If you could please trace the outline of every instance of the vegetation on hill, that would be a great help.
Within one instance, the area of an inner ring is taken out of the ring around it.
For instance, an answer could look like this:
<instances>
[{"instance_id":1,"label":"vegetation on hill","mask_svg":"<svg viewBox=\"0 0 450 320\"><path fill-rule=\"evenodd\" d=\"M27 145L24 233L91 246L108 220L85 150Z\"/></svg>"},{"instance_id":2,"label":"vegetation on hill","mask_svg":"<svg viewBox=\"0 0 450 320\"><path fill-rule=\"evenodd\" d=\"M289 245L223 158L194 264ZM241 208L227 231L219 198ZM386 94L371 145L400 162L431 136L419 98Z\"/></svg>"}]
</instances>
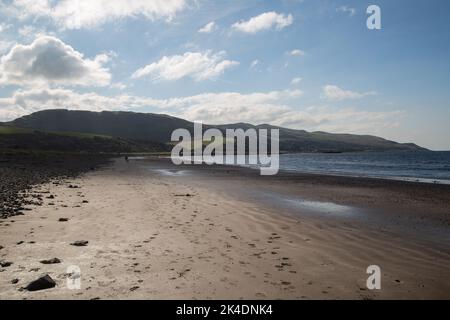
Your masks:
<instances>
[{"instance_id":1,"label":"vegetation on hill","mask_svg":"<svg viewBox=\"0 0 450 320\"><path fill-rule=\"evenodd\" d=\"M27 148L33 146L46 149L56 147L63 150L95 150L105 152L117 151L124 152L168 151L172 132L176 129L184 128L193 133L194 123L178 118L160 114L125 112L100 112L57 110L45 110L22 117L4 125L0 130L0 147L12 146L16 145ZM245 130L250 128L261 129L267 129L276 128L280 130L280 152L341 152L366 151L419 150L425 150L414 144L404 144L369 135L337 134L322 132L310 132L279 127L275 127L267 124L255 126L243 123L224 125L204 125L204 130L212 127L217 128L223 132L227 129L241 128ZM10 133L8 138L3 137L2 133Z\"/></svg>"},{"instance_id":2,"label":"vegetation on hill","mask_svg":"<svg viewBox=\"0 0 450 320\"><path fill-rule=\"evenodd\" d=\"M87 153L122 153L145 152L161 152L169 150L168 145L149 141L137 141L120 138L115 138L87 133L65 132L46 132L9 126L0 126L0 150L31 150L54 151L78 153L82 152Z\"/></svg>"}]
</instances>

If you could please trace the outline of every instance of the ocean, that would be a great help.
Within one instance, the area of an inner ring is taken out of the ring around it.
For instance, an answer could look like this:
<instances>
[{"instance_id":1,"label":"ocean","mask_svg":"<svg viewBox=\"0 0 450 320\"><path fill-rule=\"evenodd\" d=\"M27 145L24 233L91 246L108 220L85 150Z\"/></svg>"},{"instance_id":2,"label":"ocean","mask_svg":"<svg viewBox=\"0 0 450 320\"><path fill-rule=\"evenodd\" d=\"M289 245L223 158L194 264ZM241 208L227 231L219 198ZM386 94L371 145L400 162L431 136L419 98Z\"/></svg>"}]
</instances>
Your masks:
<instances>
[{"instance_id":1,"label":"ocean","mask_svg":"<svg viewBox=\"0 0 450 320\"><path fill-rule=\"evenodd\" d=\"M389 179L430 183L450 184L450 151L399 151L395 152L363 152L341 153L309 153L281 154L280 157L279 169L283 171L292 171L306 173L360 177L382 178ZM232 156L236 165L236 159L240 159L243 163L247 163L243 166L259 169L259 165L249 164L249 156ZM250 156L255 162L259 162L257 156ZM198 157L205 161L205 157ZM191 159L189 156L185 159Z\"/></svg>"},{"instance_id":2,"label":"ocean","mask_svg":"<svg viewBox=\"0 0 450 320\"><path fill-rule=\"evenodd\" d=\"M280 170L303 172L310 173L327 174L362 177L373 177L434 183L450 184L450 151L437 152L421 151L405 151L403 152L366 152L344 153L331 153L327 154L317 153L284 154L280 155Z\"/></svg>"}]
</instances>

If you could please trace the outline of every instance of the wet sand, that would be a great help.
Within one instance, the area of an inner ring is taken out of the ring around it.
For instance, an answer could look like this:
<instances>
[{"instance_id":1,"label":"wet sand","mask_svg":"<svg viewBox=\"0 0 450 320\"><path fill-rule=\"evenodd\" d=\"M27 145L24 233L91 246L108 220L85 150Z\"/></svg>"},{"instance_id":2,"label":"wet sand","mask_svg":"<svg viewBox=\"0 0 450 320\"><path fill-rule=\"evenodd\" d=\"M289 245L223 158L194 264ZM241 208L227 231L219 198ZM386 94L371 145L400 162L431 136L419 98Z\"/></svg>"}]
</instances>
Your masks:
<instances>
[{"instance_id":1,"label":"wet sand","mask_svg":"<svg viewBox=\"0 0 450 320\"><path fill-rule=\"evenodd\" d=\"M113 165L86 174L79 178L65 180L57 185L50 183L35 188L33 192L45 192L44 205L32 208L23 215L0 220L0 260L13 263L0 269L0 299L317 299L450 299L449 187L381 180L289 174L283 173L276 177L262 177L252 170L240 168L197 166L174 167L165 160L133 160L128 163L119 158ZM55 288L33 292L19 290L42 274L48 274L58 283ZM368 265L379 265L382 271L381 290L367 290L366 285ZM66 285L66 268L73 265L81 268L81 290L69 290ZM38 261L57 257L62 263L43 264ZM78 240L89 241L87 246L77 247L70 244Z\"/></svg>"}]
</instances>

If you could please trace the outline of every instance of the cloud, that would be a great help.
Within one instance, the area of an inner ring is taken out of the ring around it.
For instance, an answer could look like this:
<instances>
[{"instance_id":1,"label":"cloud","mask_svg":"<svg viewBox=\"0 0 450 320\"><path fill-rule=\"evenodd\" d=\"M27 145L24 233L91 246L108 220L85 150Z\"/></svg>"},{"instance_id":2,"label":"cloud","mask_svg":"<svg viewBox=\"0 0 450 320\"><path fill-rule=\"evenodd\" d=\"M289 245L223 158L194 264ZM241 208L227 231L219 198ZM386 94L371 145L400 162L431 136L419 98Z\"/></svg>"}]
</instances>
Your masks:
<instances>
[{"instance_id":1,"label":"cloud","mask_svg":"<svg viewBox=\"0 0 450 320\"><path fill-rule=\"evenodd\" d=\"M346 6L341 6L336 9L336 12L345 13L346 13L351 17L355 15L356 14L356 10L357 9Z\"/></svg>"},{"instance_id":2,"label":"cloud","mask_svg":"<svg viewBox=\"0 0 450 320\"><path fill-rule=\"evenodd\" d=\"M197 81L213 79L222 74L228 69L239 64L237 61L228 60L224 60L225 52L223 51L214 54L212 51L206 51L204 52L187 52L183 55L165 56L157 62L153 63L137 70L132 76L133 79L149 76L155 81L160 80L167 80L169 81L178 80L185 77L190 77Z\"/></svg>"},{"instance_id":3,"label":"cloud","mask_svg":"<svg viewBox=\"0 0 450 320\"><path fill-rule=\"evenodd\" d=\"M14 41L9 40L5 40L8 38L2 34L1 33L6 33L11 29L12 25L4 23L0 23L0 29L1 38L3 38L4 39L0 39L0 55L9 50L12 46L14 43ZM0 7L1 9L1 4Z\"/></svg>"},{"instance_id":4,"label":"cloud","mask_svg":"<svg viewBox=\"0 0 450 320\"><path fill-rule=\"evenodd\" d=\"M292 24L294 20L292 15L290 13L289 15L279 14L275 12L267 12L254 17L246 21L235 22L232 26L232 28L237 31L250 34L254 34L261 31L272 29L279 31Z\"/></svg>"},{"instance_id":5,"label":"cloud","mask_svg":"<svg viewBox=\"0 0 450 320\"><path fill-rule=\"evenodd\" d=\"M220 124L237 122L264 123L272 122L279 114L290 110L289 106L283 104L291 99L300 97L303 93L299 90L286 90L284 91L275 91L263 93L259 92L255 93L244 94L235 92L211 93L207 93L189 97L168 100L166 107L175 108L173 114L193 121L200 121L212 124Z\"/></svg>"},{"instance_id":6,"label":"cloud","mask_svg":"<svg viewBox=\"0 0 450 320\"><path fill-rule=\"evenodd\" d=\"M21 27L18 30L19 35L21 35L23 37L27 37L34 36L36 33L36 28L30 25L26 25Z\"/></svg>"},{"instance_id":7,"label":"cloud","mask_svg":"<svg viewBox=\"0 0 450 320\"><path fill-rule=\"evenodd\" d=\"M90 28L98 26L108 22L128 18L142 17L151 20L162 18L169 20L173 19L176 14L186 8L187 4L186 0L116 0L112 1L108 0L86 0L82 1L64 0L57 2L49 0L15 0L4 10L9 16L14 16L20 19L39 18L47 18L51 20L58 26L64 29L73 29Z\"/></svg>"},{"instance_id":8,"label":"cloud","mask_svg":"<svg viewBox=\"0 0 450 320\"><path fill-rule=\"evenodd\" d=\"M383 111L377 112L358 110L351 108L336 109L328 106L312 106L298 112L293 110L280 114L274 122L274 124L291 128L304 129L310 131L320 131L340 133L369 134L383 134L383 130L397 126L399 118L405 113L402 111Z\"/></svg>"},{"instance_id":9,"label":"cloud","mask_svg":"<svg viewBox=\"0 0 450 320\"><path fill-rule=\"evenodd\" d=\"M245 122L256 124L266 123L298 129L368 134L383 133L384 128L396 126L403 111L376 112L357 110L350 108L336 109L325 106L314 106L299 110L291 107L292 101L301 97L303 93L299 90L291 90L264 92L258 92L245 94L236 92L206 93L192 96L163 99L155 99L124 94L106 96L95 93L78 93L69 89L53 88L37 88L25 90L18 90L9 98L0 98L0 121L8 121L35 111L53 108L79 110L101 111L106 110L127 110L142 111L142 108L152 108L164 113L194 121L200 121L210 124L219 124Z\"/></svg>"},{"instance_id":10,"label":"cloud","mask_svg":"<svg viewBox=\"0 0 450 320\"><path fill-rule=\"evenodd\" d=\"M124 94L109 96L101 95L93 92L87 93L79 93L70 89L41 87L43 88L21 89L14 92L11 97L5 98L0 98L0 121L7 121L39 110L65 108L75 110L88 110L92 111L115 110L136 110L145 107L163 109L175 115L182 116L194 115L197 108L209 108L212 112L217 113L217 109L224 108L229 105L233 105L232 109L253 109L265 106L268 108L275 107L276 103L284 100L301 96L302 92L298 90L282 91L276 91L265 93L242 94L233 92L219 93L208 93L192 96L176 98L160 99L155 99Z\"/></svg>"},{"instance_id":11,"label":"cloud","mask_svg":"<svg viewBox=\"0 0 450 320\"><path fill-rule=\"evenodd\" d=\"M291 85L295 85L300 83L302 80L302 78L300 77L295 77L297 78L293 78L291 81Z\"/></svg>"},{"instance_id":12,"label":"cloud","mask_svg":"<svg viewBox=\"0 0 450 320\"><path fill-rule=\"evenodd\" d=\"M258 64L259 66L259 62L260 63L258 59L256 59L252 61L250 67L253 68L257 67Z\"/></svg>"},{"instance_id":13,"label":"cloud","mask_svg":"<svg viewBox=\"0 0 450 320\"><path fill-rule=\"evenodd\" d=\"M110 89L111 88L119 90L123 90L127 89L127 85L121 82L116 82L118 83L114 83L110 85Z\"/></svg>"},{"instance_id":14,"label":"cloud","mask_svg":"<svg viewBox=\"0 0 450 320\"><path fill-rule=\"evenodd\" d=\"M306 53L302 50L298 49L294 49L294 50L287 52L288 55L298 57L304 56Z\"/></svg>"},{"instance_id":15,"label":"cloud","mask_svg":"<svg viewBox=\"0 0 450 320\"><path fill-rule=\"evenodd\" d=\"M10 50L10 49L14 44L14 42L10 41L8 41L0 40L0 54L2 54Z\"/></svg>"},{"instance_id":16,"label":"cloud","mask_svg":"<svg viewBox=\"0 0 450 320\"><path fill-rule=\"evenodd\" d=\"M58 109L65 108L75 110L101 111L106 110L135 110L145 107L156 108L172 115L195 121L203 121L211 123L221 123L245 121L256 123L269 122L274 120L279 113L292 110L283 104L291 99L301 97L303 93L299 90L271 91L273 92L243 94L235 92L213 93L208 93L185 97L162 99L155 99L128 95L124 94L112 96L106 96L95 93L78 93L70 89L54 88L33 88L35 89L17 90L10 98L0 98L0 121L10 120L37 111L47 109Z\"/></svg>"},{"instance_id":17,"label":"cloud","mask_svg":"<svg viewBox=\"0 0 450 320\"><path fill-rule=\"evenodd\" d=\"M97 111L110 110L131 110L149 106L159 105L163 102L153 99L122 94L109 97L92 92L88 93L78 93L70 89L56 88L34 88L32 89L21 89L14 92L12 96L8 98L0 98L0 121L11 120L24 115L34 112L47 109L60 109L83 110Z\"/></svg>"},{"instance_id":18,"label":"cloud","mask_svg":"<svg viewBox=\"0 0 450 320\"><path fill-rule=\"evenodd\" d=\"M111 75L108 70L102 65L107 62L105 55L99 55L92 60L84 58L83 54L77 51L57 38L50 36L40 36L29 45L15 44L8 53L0 58L0 85L27 85L39 83L47 83L63 85L105 86L110 83Z\"/></svg>"},{"instance_id":19,"label":"cloud","mask_svg":"<svg viewBox=\"0 0 450 320\"><path fill-rule=\"evenodd\" d=\"M214 32L217 28L217 27L214 21L212 21L207 24L197 31L200 33L210 33Z\"/></svg>"},{"instance_id":20,"label":"cloud","mask_svg":"<svg viewBox=\"0 0 450 320\"><path fill-rule=\"evenodd\" d=\"M300 90L284 90L282 91L258 92L245 94L236 92L208 93L187 97L170 99L159 102L165 113L193 121L199 121L209 124L220 124L244 122L254 124L268 123L273 125L297 129L304 129L310 131L322 131L365 134L383 134L383 130L390 127L395 127L403 113L402 111L377 112L358 110L351 108L337 108L329 106L315 106L299 109L292 107L293 104L298 105L298 100L304 93Z\"/></svg>"},{"instance_id":21,"label":"cloud","mask_svg":"<svg viewBox=\"0 0 450 320\"><path fill-rule=\"evenodd\" d=\"M366 92L362 93L348 90L345 90L337 86L333 85L327 85L323 87L323 93L325 97L329 100L339 101L349 99L357 99L376 94L374 93L376 92Z\"/></svg>"}]
</instances>

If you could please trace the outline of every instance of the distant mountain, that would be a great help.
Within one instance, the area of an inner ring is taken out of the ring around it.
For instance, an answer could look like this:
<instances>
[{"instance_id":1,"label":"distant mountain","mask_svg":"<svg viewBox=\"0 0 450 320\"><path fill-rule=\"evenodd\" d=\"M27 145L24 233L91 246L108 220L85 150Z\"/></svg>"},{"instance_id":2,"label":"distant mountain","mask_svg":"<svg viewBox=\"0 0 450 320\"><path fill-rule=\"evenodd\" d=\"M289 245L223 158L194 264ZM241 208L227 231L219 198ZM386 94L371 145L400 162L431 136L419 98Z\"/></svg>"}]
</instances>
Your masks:
<instances>
[{"instance_id":1,"label":"distant mountain","mask_svg":"<svg viewBox=\"0 0 450 320\"><path fill-rule=\"evenodd\" d=\"M127 112L100 112L57 110L44 110L17 119L12 122L15 127L30 128L43 131L70 132L78 132L96 134L132 139L154 141L164 143L170 140L172 131L178 128L184 128L193 129L193 123L180 119L164 115Z\"/></svg>"},{"instance_id":2,"label":"distant mountain","mask_svg":"<svg viewBox=\"0 0 450 320\"><path fill-rule=\"evenodd\" d=\"M175 129L184 128L193 131L194 123L178 118L160 114L124 112L100 112L57 110L44 110L17 119L5 125L21 128L27 128L47 132L73 132L98 135L104 135L115 138L127 139L131 141L148 141L164 144L170 142L171 134ZM227 129L240 128L244 129L253 128L276 128L280 130L280 151L285 152L336 152L369 151L414 150L426 150L414 144L403 144L370 135L335 134L323 132L310 132L271 126L266 124L255 126L244 123L239 124L217 125L204 125L205 129L214 127L223 131Z\"/></svg>"}]
</instances>

